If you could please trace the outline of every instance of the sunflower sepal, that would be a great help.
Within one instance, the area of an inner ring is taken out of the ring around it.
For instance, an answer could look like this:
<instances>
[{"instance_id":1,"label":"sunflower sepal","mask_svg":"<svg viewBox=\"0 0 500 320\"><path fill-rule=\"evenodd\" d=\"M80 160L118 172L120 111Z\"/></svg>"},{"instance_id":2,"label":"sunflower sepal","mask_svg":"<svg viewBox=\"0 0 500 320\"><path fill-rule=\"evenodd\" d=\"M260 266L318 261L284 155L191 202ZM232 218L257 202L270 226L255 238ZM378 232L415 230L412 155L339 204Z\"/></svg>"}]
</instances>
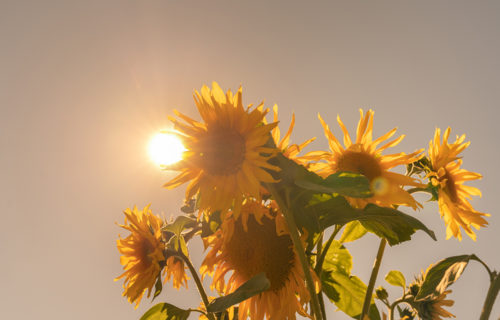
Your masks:
<instances>
[{"instance_id":1,"label":"sunflower sepal","mask_svg":"<svg viewBox=\"0 0 500 320\"><path fill-rule=\"evenodd\" d=\"M187 320L192 310L186 309L182 309L174 305L167 303L159 303L154 306L144 313L140 320L154 320L158 319L179 320Z\"/></svg>"},{"instance_id":2,"label":"sunflower sepal","mask_svg":"<svg viewBox=\"0 0 500 320\"><path fill-rule=\"evenodd\" d=\"M162 283L161 274L159 274L156 281L155 286L154 293L152 298L151 301L154 301L156 297L158 297L162 291L163 287Z\"/></svg>"},{"instance_id":3,"label":"sunflower sepal","mask_svg":"<svg viewBox=\"0 0 500 320\"><path fill-rule=\"evenodd\" d=\"M201 238L206 238L212 235L218 230L222 223L221 215L221 211L216 211L209 214L203 214L201 222Z\"/></svg>"}]
</instances>

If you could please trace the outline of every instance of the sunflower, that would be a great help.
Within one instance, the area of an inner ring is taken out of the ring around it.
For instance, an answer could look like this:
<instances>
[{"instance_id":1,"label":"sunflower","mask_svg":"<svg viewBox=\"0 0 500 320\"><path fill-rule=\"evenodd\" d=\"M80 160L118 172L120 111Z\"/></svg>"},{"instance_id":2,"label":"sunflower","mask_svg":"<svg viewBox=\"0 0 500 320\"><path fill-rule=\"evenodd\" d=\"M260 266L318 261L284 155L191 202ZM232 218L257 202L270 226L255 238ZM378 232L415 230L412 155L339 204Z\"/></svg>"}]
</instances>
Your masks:
<instances>
[{"instance_id":1,"label":"sunflower","mask_svg":"<svg viewBox=\"0 0 500 320\"><path fill-rule=\"evenodd\" d=\"M365 116L360 109L360 118L357 129L357 136L355 142L353 143L347 130L338 115L337 120L344 134L344 148L320 116L318 115L328 140L331 152L312 152L310 158L314 160L326 160L326 162L315 163L312 169L324 177L339 171L346 171L363 174L368 178L374 196L366 199L348 198L351 205L362 208L371 202L380 206L407 205L415 209L421 206L402 186L412 186L425 187L412 178L401 174L387 171L399 165L405 165L417 161L422 150L418 150L410 154L401 153L386 155L382 155L382 151L398 144L405 137L403 135L379 147L381 143L392 137L396 131L396 127L374 141L372 137L374 112L369 109Z\"/></svg>"},{"instance_id":2,"label":"sunflower","mask_svg":"<svg viewBox=\"0 0 500 320\"><path fill-rule=\"evenodd\" d=\"M417 313L420 319L431 320L442 320L441 316L442 317L447 318L454 318L456 316L442 308L447 307L453 306L454 302L453 300L446 300L446 296L452 292L451 290L446 290L441 293L437 296L433 295L429 298L422 300L415 301L415 300L409 302L414 309ZM421 287L426 277L429 270L431 269L432 265L430 265L426 272L422 272L420 276L419 275L412 285L410 283L410 290L418 291Z\"/></svg>"},{"instance_id":3,"label":"sunflower","mask_svg":"<svg viewBox=\"0 0 500 320\"><path fill-rule=\"evenodd\" d=\"M270 288L262 293L240 303L238 315L240 319L246 319L248 315L252 319L261 320L265 318L270 319L296 319L296 313L307 316L304 306L310 299L309 293L305 285L303 272L297 255L293 248L292 240L288 234L277 235L275 217L279 213L269 206L253 201L247 201L241 208L242 214L237 218L229 214L218 231L207 240L206 244L211 248L202 264L201 271L203 275L213 275L213 282L212 287L225 294L230 293L257 274L264 272L270 281ZM232 271L231 275L226 282L225 275Z\"/></svg>"},{"instance_id":4,"label":"sunflower","mask_svg":"<svg viewBox=\"0 0 500 320\"><path fill-rule=\"evenodd\" d=\"M266 161L275 155L276 149L264 146L270 137L270 132L278 123L264 124L263 120L268 110L263 110L263 103L251 110L251 106L245 109L242 103L242 91L241 86L235 96L229 90L225 95L218 84L214 82L211 91L207 86L203 86L200 93L195 91L194 98L199 112L204 122L198 122L176 111L176 115L185 122L181 122L174 118L170 118L179 134L187 150L183 155L183 160L175 165L175 169L182 171L179 175L164 185L168 188L174 188L186 182L191 181L186 190L186 198L191 199L198 191L200 196L199 209L211 212L218 210L225 212L234 204L237 213L245 195L260 198L260 182L277 182L266 170L279 171L279 167L271 165Z\"/></svg>"},{"instance_id":5,"label":"sunflower","mask_svg":"<svg viewBox=\"0 0 500 320\"><path fill-rule=\"evenodd\" d=\"M449 128L445 131L441 143L441 132L438 127L435 132L434 140L429 143L429 154L432 170L430 174L432 184L438 188L438 203L441 217L443 218L447 227L446 234L448 240L452 235L460 240L462 239L460 227L464 229L465 233L475 241L477 237L471 227L478 229L487 225L487 221L482 217L490 215L474 210L468 200L472 195L481 196L480 190L474 187L463 185L464 181L476 180L482 177L480 174L461 169L462 160L458 158L459 153L468 147L470 142L464 142L466 136L457 137L455 142L450 144L448 140L451 129Z\"/></svg>"},{"instance_id":6,"label":"sunflower","mask_svg":"<svg viewBox=\"0 0 500 320\"><path fill-rule=\"evenodd\" d=\"M130 303L136 303L137 308L147 288L149 298L151 290L160 274L165 262L164 250L165 246L162 240L162 233L161 229L163 221L152 213L148 205L140 212L135 206L133 210L127 209L124 211L125 217L125 224L120 226L132 233L124 239L118 239L117 244L118 250L122 255L120 261L125 272L114 280L116 281L125 277L123 286L124 290L123 295L127 297Z\"/></svg>"}]
</instances>

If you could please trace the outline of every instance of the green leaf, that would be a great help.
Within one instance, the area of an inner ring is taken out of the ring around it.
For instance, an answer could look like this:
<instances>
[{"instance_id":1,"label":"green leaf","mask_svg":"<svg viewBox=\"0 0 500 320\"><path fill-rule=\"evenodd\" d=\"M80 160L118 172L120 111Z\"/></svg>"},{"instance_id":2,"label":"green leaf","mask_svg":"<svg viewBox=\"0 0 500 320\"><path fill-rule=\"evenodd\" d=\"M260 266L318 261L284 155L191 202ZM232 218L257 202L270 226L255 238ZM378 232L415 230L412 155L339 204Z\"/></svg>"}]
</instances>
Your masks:
<instances>
[{"instance_id":1,"label":"green leaf","mask_svg":"<svg viewBox=\"0 0 500 320\"><path fill-rule=\"evenodd\" d=\"M201 237L204 238L209 236L215 233L221 224L222 222L220 217L221 213L220 211L214 211L208 215L204 215L203 219L202 220L202 228Z\"/></svg>"},{"instance_id":2,"label":"green leaf","mask_svg":"<svg viewBox=\"0 0 500 320\"><path fill-rule=\"evenodd\" d=\"M187 320L190 314L190 310L181 309L171 304L167 303L159 303L154 306L147 311L139 320Z\"/></svg>"},{"instance_id":3,"label":"green leaf","mask_svg":"<svg viewBox=\"0 0 500 320\"><path fill-rule=\"evenodd\" d=\"M406 281L404 276L400 271L396 270L390 270L384 279L390 284L394 286L398 286L403 288L404 290L406 287Z\"/></svg>"},{"instance_id":4,"label":"green leaf","mask_svg":"<svg viewBox=\"0 0 500 320\"><path fill-rule=\"evenodd\" d=\"M306 175L298 176L294 183L303 188L314 191L331 194L334 193L350 197L363 198L371 197L370 184L368 179L364 176L360 174L348 172L337 172L324 179L318 176Z\"/></svg>"},{"instance_id":5,"label":"green leaf","mask_svg":"<svg viewBox=\"0 0 500 320\"><path fill-rule=\"evenodd\" d=\"M161 276L158 276L157 280L155 284L155 291L153 296L152 301L161 293L162 289L162 285Z\"/></svg>"},{"instance_id":6,"label":"green leaf","mask_svg":"<svg viewBox=\"0 0 500 320\"><path fill-rule=\"evenodd\" d=\"M411 235L417 230L421 230L427 233L432 239L436 240L434 232L427 228L422 222L411 216L392 208L380 207L373 204L369 204L363 209L352 208L347 201L343 197L334 195L328 198L324 196L319 200L317 196L310 203L309 208L312 214L317 216L318 222L323 229L335 224L342 225L346 224L352 221L358 220L364 228L382 238L385 238L391 246L411 239Z\"/></svg>"},{"instance_id":7,"label":"green leaf","mask_svg":"<svg viewBox=\"0 0 500 320\"><path fill-rule=\"evenodd\" d=\"M421 286L418 293L415 298L417 300L425 300L434 296L438 296L442 293L461 276L467 265L470 260L478 260L477 256L473 255L462 255L449 257L440 261L429 269L426 274L424 281Z\"/></svg>"},{"instance_id":8,"label":"green leaf","mask_svg":"<svg viewBox=\"0 0 500 320\"><path fill-rule=\"evenodd\" d=\"M358 319L361 313L367 287L357 276L350 276L344 273L332 271L333 272L324 272L322 275L322 288L325 293L340 310L353 318ZM380 320L380 315L376 306L372 298L372 304L370 305L369 314L370 320ZM337 296L331 294L331 292L337 292Z\"/></svg>"},{"instance_id":9,"label":"green leaf","mask_svg":"<svg viewBox=\"0 0 500 320\"><path fill-rule=\"evenodd\" d=\"M207 312L221 312L230 307L241 302L270 288L270 282L267 278L264 273L260 273L255 276L246 282L237 289L232 293L222 297L220 297L212 301L207 307Z\"/></svg>"},{"instance_id":10,"label":"green leaf","mask_svg":"<svg viewBox=\"0 0 500 320\"><path fill-rule=\"evenodd\" d=\"M181 215L176 218L174 222L164 227L164 230L167 231L174 233L175 235L179 235L187 228L195 226L197 224L196 219L194 219Z\"/></svg>"},{"instance_id":11,"label":"green leaf","mask_svg":"<svg viewBox=\"0 0 500 320\"><path fill-rule=\"evenodd\" d=\"M184 254L187 258L189 255L186 243L184 237L181 235L175 235L171 237L166 245L167 249L171 249L171 250Z\"/></svg>"},{"instance_id":12,"label":"green leaf","mask_svg":"<svg viewBox=\"0 0 500 320\"><path fill-rule=\"evenodd\" d=\"M333 240L328 250L323 263L323 270L327 272L334 271L338 272L342 272L346 274L350 274L352 267L352 258L348 250L337 240Z\"/></svg>"},{"instance_id":13,"label":"green leaf","mask_svg":"<svg viewBox=\"0 0 500 320\"><path fill-rule=\"evenodd\" d=\"M367 230L363 227L359 221L354 221L347 223L341 236L339 240L341 243L345 243L354 241L364 236L367 232Z\"/></svg>"}]
</instances>

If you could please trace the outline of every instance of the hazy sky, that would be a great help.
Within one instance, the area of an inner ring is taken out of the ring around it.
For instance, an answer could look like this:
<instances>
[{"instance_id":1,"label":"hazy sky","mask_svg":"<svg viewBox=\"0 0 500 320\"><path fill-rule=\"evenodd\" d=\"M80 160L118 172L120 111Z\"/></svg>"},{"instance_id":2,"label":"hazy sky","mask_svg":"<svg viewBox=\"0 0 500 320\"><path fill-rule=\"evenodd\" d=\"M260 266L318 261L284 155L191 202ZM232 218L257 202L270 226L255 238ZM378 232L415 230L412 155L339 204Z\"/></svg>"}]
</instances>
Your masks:
<instances>
[{"instance_id":1,"label":"hazy sky","mask_svg":"<svg viewBox=\"0 0 500 320\"><path fill-rule=\"evenodd\" d=\"M112 282L122 271L115 242L120 230L114 222L123 222L122 210L135 204L141 207L151 202L154 212L176 216L182 203L183 189L168 191L161 187L173 174L159 171L147 157L146 146L151 136L166 125L174 107L198 119L191 92L216 79L223 88L236 90L242 83L244 103L257 103L265 99L267 107L278 103L283 127L287 127L293 110L298 118L293 138L296 143L317 135L310 151L328 147L317 117L318 111L338 135L335 119L339 113L349 129L354 132L360 107L375 109L375 137L396 126L408 137L394 150L409 152L428 145L435 128L452 126L452 135L466 133L471 145L464 153L464 168L484 174L484 180L471 184L483 190L483 198L472 201L477 210L491 213L489 228L479 230L477 243L469 239L445 241L445 228L434 202L415 215L436 232L438 243L419 231L411 242L387 249L377 284L384 284L383 278L390 269L401 269L408 279L433 262L451 255L475 253L493 268L500 268L499 241L500 219L497 213L500 150L498 140L500 85L500 1L272 1L4 1L0 1L0 168L1 223L0 228L0 319L138 319L151 304L145 299L137 311L122 296L122 282ZM461 279L452 287L455 306L449 309L460 319L477 319L488 287L488 276L479 264L472 262ZM354 257L354 273L367 282L379 241L371 235L348 247ZM158 299L186 307L197 307L199 299L191 281L189 291L165 290ZM201 257L201 243L189 244L198 267ZM330 319L348 319L331 305L327 307ZM496 302L491 319L500 316L500 301Z\"/></svg>"}]
</instances>

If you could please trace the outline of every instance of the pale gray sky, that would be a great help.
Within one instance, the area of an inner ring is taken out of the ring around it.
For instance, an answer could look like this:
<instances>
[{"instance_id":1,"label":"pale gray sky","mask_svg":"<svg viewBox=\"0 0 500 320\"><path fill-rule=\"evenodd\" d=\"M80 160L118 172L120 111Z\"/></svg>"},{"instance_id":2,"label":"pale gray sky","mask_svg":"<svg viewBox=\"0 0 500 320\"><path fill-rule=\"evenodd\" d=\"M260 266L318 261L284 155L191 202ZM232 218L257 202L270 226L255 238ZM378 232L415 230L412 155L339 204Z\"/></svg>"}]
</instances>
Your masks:
<instances>
[{"instance_id":1,"label":"pale gray sky","mask_svg":"<svg viewBox=\"0 0 500 320\"><path fill-rule=\"evenodd\" d=\"M175 216L182 201L183 189L170 191L160 188L173 174L161 172L149 161L146 150L149 138L168 123L166 118L176 108L197 119L191 92L216 79L224 89L244 87L244 103L258 103L264 98L268 107L278 103L283 127L287 127L293 110L298 118L293 138L297 143L317 135L311 151L328 147L317 117L318 111L338 135L335 119L338 113L352 132L356 128L359 107L375 109L375 136L382 134L396 125L407 137L396 150L409 152L428 145L435 128L452 126L452 135L466 133L472 145L464 153L464 168L484 174L484 180L471 184L483 190L483 198L472 201L477 210L491 213L490 226L477 232L478 242L445 240L445 228L434 203L415 215L435 231L439 241L435 242L422 233L415 234L414 241L387 249L377 286L384 283L383 276L391 269L401 269L408 279L433 262L451 255L475 253L493 268L500 268L499 242L500 220L497 209L500 149L497 138L500 94L500 1L272 1L6 1L0 1L0 165L1 169L0 196L2 205L0 231L0 319L137 319L151 305L145 299L137 311L122 296L121 282L112 282L121 272L115 241L120 230L114 223L123 221L122 210L135 204L141 207L151 202L153 211ZM449 309L460 319L477 319L487 290L488 276L478 264L473 262L452 289L455 306ZM378 242L372 235L348 247L354 257L354 273L367 283ZM190 291L167 290L158 298L185 307L200 304L192 282ZM330 305L327 310L331 319L349 319ZM191 244L193 257L199 266L201 243ZM500 301L496 303L491 319L500 316Z\"/></svg>"}]
</instances>

